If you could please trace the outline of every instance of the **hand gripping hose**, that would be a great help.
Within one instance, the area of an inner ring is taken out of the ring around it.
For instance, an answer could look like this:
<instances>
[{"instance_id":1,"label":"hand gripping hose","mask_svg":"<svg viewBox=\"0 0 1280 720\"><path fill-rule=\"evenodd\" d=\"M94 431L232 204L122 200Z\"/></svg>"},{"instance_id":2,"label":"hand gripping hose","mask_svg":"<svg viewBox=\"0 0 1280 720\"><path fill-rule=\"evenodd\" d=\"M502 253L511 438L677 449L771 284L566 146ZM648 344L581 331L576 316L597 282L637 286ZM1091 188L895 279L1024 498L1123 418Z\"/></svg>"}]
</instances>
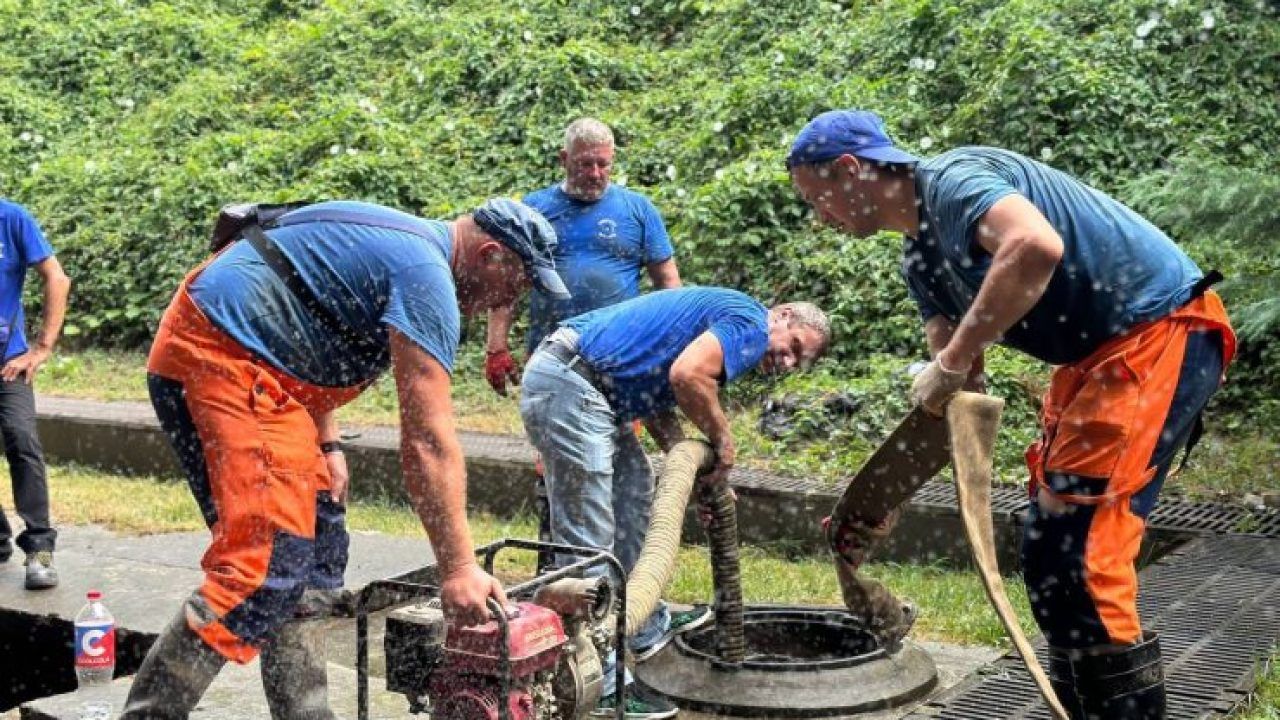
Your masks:
<instances>
[{"instance_id":1,"label":"hand gripping hose","mask_svg":"<svg viewBox=\"0 0 1280 720\"><path fill-rule=\"evenodd\" d=\"M1007 596L999 570L994 543L990 496L993 471L993 451L1004 400L982 394L962 392L950 401L946 411L958 497L964 526L987 595L1054 717L1058 720L1069 720L1069 715L1058 700L1046 675L1021 629Z\"/></svg>"}]
</instances>

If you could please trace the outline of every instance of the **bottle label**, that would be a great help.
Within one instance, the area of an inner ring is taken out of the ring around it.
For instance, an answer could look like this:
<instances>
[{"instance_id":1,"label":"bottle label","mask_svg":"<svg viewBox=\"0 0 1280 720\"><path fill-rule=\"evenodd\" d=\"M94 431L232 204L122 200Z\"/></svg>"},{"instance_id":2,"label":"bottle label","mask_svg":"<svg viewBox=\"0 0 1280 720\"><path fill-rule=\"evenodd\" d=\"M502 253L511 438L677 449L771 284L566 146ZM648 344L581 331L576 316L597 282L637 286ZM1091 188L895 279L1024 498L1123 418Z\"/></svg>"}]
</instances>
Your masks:
<instances>
[{"instance_id":1,"label":"bottle label","mask_svg":"<svg viewBox=\"0 0 1280 720\"><path fill-rule=\"evenodd\" d=\"M113 623L101 623L99 624L76 624L75 629L75 663L78 668L93 668L113 666L115 662L115 628Z\"/></svg>"}]
</instances>

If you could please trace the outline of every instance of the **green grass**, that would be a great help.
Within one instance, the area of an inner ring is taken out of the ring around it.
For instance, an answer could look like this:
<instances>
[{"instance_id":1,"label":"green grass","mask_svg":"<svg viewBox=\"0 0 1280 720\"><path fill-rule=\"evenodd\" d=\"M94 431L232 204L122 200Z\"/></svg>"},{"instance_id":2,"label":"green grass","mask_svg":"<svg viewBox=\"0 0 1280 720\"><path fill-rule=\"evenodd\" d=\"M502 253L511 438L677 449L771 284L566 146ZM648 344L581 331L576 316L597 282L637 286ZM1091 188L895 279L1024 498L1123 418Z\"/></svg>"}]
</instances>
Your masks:
<instances>
[{"instance_id":1,"label":"green grass","mask_svg":"<svg viewBox=\"0 0 1280 720\"><path fill-rule=\"evenodd\" d=\"M1199 500L1223 499L1257 491L1280 491L1280 476L1265 469L1280 467L1280 442L1270 433L1251 431L1230 436L1212 433L1206 434L1186 471L1169 480L1165 492ZM60 354L47 365L37 381L40 394L103 400L146 400L145 357L137 352L88 350ZM758 433L758 410L746 409L732 414L731 421L742 465L837 482L851 475L870 447L866 441L831 443L819 440L791 449ZM458 426L463 430L523 435L516 398L495 395L483 378L483 355L475 344L463 344L454 375L453 396ZM354 425L398 424L396 396L391 378L384 376L367 392L339 412L342 423ZM1026 471L1019 463L996 468L1003 482L1023 483ZM1023 432L1002 434L1004 444L1018 440L1010 435L1026 435L1026 427ZM1021 447L1002 453L1002 457L1020 456Z\"/></svg>"},{"instance_id":2,"label":"green grass","mask_svg":"<svg viewBox=\"0 0 1280 720\"><path fill-rule=\"evenodd\" d=\"M1254 695L1243 709L1233 715L1240 720L1280 720L1280 651L1276 651L1269 659L1265 665L1260 671L1260 683Z\"/></svg>"},{"instance_id":3,"label":"green grass","mask_svg":"<svg viewBox=\"0 0 1280 720\"><path fill-rule=\"evenodd\" d=\"M115 475L72 465L50 466L51 512L57 525L99 524L119 533L136 534L201 530L204 526L195 503L183 483L169 479ZM869 566L868 572L919 603L923 611L917 628L919 637L969 644L1001 644L1003 634L975 575L936 567L883 564ZM742 558L744 593L751 601L814 604L840 604L840 596L829 562L824 558L790 556L754 547L744 547ZM375 531L401 537L424 537L418 518L405 506L381 502L353 502L349 509L349 527L357 531ZM681 602L706 602L712 595L712 582L705 548L686 546L679 552L677 574L668 597ZM536 523L526 515L507 520L478 512L470 517L475 542L480 545L502 537L536 537ZM499 572L508 580L525 577L532 571L532 554L508 553L500 556ZM1012 580L1008 585L1026 630L1033 631L1020 583ZM12 508L12 497L7 484L0 493L0 503Z\"/></svg>"},{"instance_id":4,"label":"green grass","mask_svg":"<svg viewBox=\"0 0 1280 720\"><path fill-rule=\"evenodd\" d=\"M148 401L144 353L125 351L84 350L72 353L60 353L44 367L37 381L38 392L45 395L109 401ZM523 434L515 396L500 397L490 389L483 377L483 353L478 346L464 344L459 351L453 381L453 397L457 422L461 429L490 433ZM399 422L394 382L388 373L355 401L340 411L340 422L357 425L393 425Z\"/></svg>"}]
</instances>

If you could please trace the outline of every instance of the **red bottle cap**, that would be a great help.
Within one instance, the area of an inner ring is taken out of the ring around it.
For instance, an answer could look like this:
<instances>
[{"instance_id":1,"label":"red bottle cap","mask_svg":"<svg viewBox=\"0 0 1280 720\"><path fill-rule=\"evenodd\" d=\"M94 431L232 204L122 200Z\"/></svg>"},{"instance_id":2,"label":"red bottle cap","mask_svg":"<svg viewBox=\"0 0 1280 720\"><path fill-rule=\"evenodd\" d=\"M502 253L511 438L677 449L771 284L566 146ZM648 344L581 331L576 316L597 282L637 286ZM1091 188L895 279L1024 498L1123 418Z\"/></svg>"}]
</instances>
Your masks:
<instances>
[{"instance_id":1,"label":"red bottle cap","mask_svg":"<svg viewBox=\"0 0 1280 720\"><path fill-rule=\"evenodd\" d=\"M98 590L89 590L87 594L87 599L91 602L95 602L101 600L103 594Z\"/></svg>"}]
</instances>

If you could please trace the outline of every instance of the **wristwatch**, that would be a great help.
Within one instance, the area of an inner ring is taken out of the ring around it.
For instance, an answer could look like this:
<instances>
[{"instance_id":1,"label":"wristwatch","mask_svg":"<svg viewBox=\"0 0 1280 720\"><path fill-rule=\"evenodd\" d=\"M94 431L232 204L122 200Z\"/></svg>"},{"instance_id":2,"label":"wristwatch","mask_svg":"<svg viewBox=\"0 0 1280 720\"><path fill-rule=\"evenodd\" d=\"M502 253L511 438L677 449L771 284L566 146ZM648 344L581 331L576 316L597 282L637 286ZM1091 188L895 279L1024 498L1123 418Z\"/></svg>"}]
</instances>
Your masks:
<instances>
[{"instance_id":1,"label":"wristwatch","mask_svg":"<svg viewBox=\"0 0 1280 720\"><path fill-rule=\"evenodd\" d=\"M343 447L341 442L337 440L321 442L319 446L323 454L339 453L343 453Z\"/></svg>"}]
</instances>

